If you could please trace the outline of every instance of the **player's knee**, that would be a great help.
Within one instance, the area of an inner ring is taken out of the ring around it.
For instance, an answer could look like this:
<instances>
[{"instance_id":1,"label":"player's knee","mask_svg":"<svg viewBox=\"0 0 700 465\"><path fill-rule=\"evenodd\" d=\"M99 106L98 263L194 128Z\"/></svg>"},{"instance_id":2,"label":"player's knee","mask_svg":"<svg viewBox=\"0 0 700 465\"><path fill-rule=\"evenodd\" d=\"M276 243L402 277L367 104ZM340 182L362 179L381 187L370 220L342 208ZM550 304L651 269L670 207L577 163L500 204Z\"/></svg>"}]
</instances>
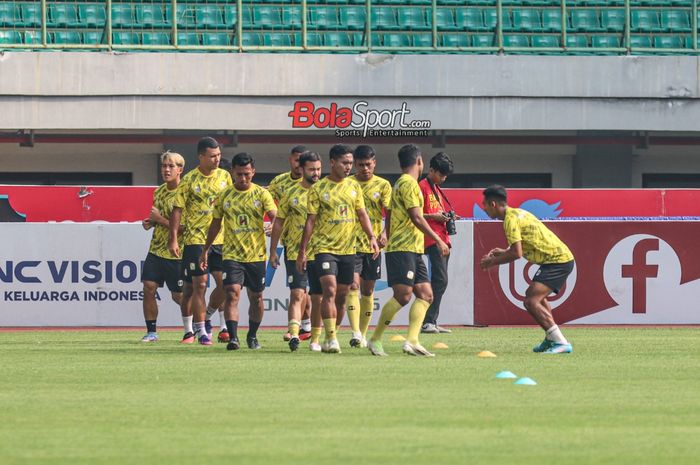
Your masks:
<instances>
[{"instance_id":1,"label":"player's knee","mask_svg":"<svg viewBox=\"0 0 700 465\"><path fill-rule=\"evenodd\" d=\"M531 296L527 296L524 300L523 304L528 312L531 312L535 308L537 303L537 299L535 297Z\"/></svg>"},{"instance_id":2,"label":"player's knee","mask_svg":"<svg viewBox=\"0 0 700 465\"><path fill-rule=\"evenodd\" d=\"M262 292L252 292L250 293L249 294L249 299L251 304L254 305L261 305L263 300L263 296Z\"/></svg>"},{"instance_id":3,"label":"player's knee","mask_svg":"<svg viewBox=\"0 0 700 465\"><path fill-rule=\"evenodd\" d=\"M394 297L400 305L404 306L408 304L411 299L411 295L408 293L404 294L396 295Z\"/></svg>"},{"instance_id":4,"label":"player's knee","mask_svg":"<svg viewBox=\"0 0 700 465\"><path fill-rule=\"evenodd\" d=\"M156 297L155 296L157 289L157 284L154 282L148 281L144 281L143 284L143 288L144 296L152 297Z\"/></svg>"},{"instance_id":5,"label":"player's knee","mask_svg":"<svg viewBox=\"0 0 700 465\"><path fill-rule=\"evenodd\" d=\"M205 293L207 288L207 284L206 280L197 280L197 281L192 283L193 293L203 294Z\"/></svg>"}]
</instances>

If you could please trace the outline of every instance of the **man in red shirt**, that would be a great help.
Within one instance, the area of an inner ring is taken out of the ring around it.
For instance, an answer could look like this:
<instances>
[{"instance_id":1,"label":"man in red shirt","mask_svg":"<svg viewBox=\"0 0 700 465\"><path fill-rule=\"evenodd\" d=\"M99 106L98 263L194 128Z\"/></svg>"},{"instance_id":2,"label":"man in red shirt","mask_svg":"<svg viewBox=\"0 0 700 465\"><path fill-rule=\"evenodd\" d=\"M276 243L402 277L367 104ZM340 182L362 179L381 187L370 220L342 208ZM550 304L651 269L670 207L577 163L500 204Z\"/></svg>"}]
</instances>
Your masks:
<instances>
[{"instance_id":1,"label":"man in red shirt","mask_svg":"<svg viewBox=\"0 0 700 465\"><path fill-rule=\"evenodd\" d=\"M424 200L423 215L434 232L451 248L451 245L446 225L448 218L447 214L451 209L447 200L439 186L444 183L448 175L453 173L453 164L448 154L441 152L430 159L429 173L419 184ZM433 239L426 234L424 240L425 253L429 258L431 269L431 283L433 291L433 301L428 309L421 329L421 333L450 333L449 329L440 327L437 323L441 300L448 283L448 267L449 255L443 256Z\"/></svg>"}]
</instances>

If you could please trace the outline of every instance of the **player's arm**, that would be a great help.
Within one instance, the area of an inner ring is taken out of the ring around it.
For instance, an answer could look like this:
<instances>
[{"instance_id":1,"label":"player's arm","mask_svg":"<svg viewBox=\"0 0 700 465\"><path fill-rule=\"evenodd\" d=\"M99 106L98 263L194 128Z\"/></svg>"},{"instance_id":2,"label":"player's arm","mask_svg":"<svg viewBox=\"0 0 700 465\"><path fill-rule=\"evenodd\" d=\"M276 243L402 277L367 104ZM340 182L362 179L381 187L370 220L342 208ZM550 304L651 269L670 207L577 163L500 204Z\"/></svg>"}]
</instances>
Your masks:
<instances>
[{"instance_id":1,"label":"player's arm","mask_svg":"<svg viewBox=\"0 0 700 465\"><path fill-rule=\"evenodd\" d=\"M443 256L449 255L449 248L441 238L432 230L424 217L420 207L412 207L407 210L411 222L424 234L428 236L435 241Z\"/></svg>"},{"instance_id":2,"label":"player's arm","mask_svg":"<svg viewBox=\"0 0 700 465\"><path fill-rule=\"evenodd\" d=\"M391 210L387 208L384 223L384 230L382 231L382 235L380 239L380 243L383 248L388 243L388 239L390 236L391 213ZM381 240L382 242L383 240L383 244L381 244Z\"/></svg>"},{"instance_id":3,"label":"player's arm","mask_svg":"<svg viewBox=\"0 0 700 465\"><path fill-rule=\"evenodd\" d=\"M279 267L280 262L279 257L277 253L277 246L279 242L280 237L284 227L285 219L278 216L274 219L272 227L270 243L270 255L269 262L271 266L275 269Z\"/></svg>"},{"instance_id":4,"label":"player's arm","mask_svg":"<svg viewBox=\"0 0 700 465\"><path fill-rule=\"evenodd\" d=\"M208 263L208 254L211 247L214 241L219 233L221 229L222 218L212 218L208 231L206 241L204 246L199 260L200 264L200 268L203 270L207 269Z\"/></svg>"},{"instance_id":5,"label":"player's arm","mask_svg":"<svg viewBox=\"0 0 700 465\"><path fill-rule=\"evenodd\" d=\"M303 273L306 269L306 265L307 259L306 254L306 250L312 234L316 219L317 214L308 214L303 231L301 240L300 244L299 253L296 261L296 265L298 272Z\"/></svg>"},{"instance_id":6,"label":"player's arm","mask_svg":"<svg viewBox=\"0 0 700 465\"><path fill-rule=\"evenodd\" d=\"M377 239L374 235L370 219L365 209L364 208L360 208L356 210L360 224L364 232L367 236L369 240L371 247L373 251L373 259L376 259L380 252L379 246L377 242Z\"/></svg>"},{"instance_id":7,"label":"player's arm","mask_svg":"<svg viewBox=\"0 0 700 465\"><path fill-rule=\"evenodd\" d=\"M169 230L169 239L168 246L170 253L177 257L180 257L180 251L177 237L180 226L182 213L182 209L179 207L173 207L169 220L168 224Z\"/></svg>"},{"instance_id":8,"label":"player's arm","mask_svg":"<svg viewBox=\"0 0 700 465\"><path fill-rule=\"evenodd\" d=\"M490 267L508 263L515 261L523 256L521 240L512 244L506 249L494 249L482 258L480 262L480 266L482 269L486 269Z\"/></svg>"}]
</instances>

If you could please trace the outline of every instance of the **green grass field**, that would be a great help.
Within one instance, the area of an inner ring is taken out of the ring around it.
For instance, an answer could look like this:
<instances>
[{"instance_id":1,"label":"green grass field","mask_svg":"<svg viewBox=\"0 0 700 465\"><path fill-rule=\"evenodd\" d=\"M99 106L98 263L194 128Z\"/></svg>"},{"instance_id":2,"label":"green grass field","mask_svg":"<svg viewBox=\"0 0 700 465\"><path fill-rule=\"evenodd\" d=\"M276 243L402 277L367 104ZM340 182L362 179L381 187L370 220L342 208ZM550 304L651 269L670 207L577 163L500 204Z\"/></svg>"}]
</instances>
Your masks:
<instances>
[{"instance_id":1,"label":"green grass field","mask_svg":"<svg viewBox=\"0 0 700 465\"><path fill-rule=\"evenodd\" d=\"M221 343L212 347L180 346L180 332L161 332L161 342L147 345L137 341L143 333L134 331L30 332L0 333L0 358L4 370L0 383L0 462L4 464L291 464L546 464L696 464L700 462L700 330L692 328L620 329L565 328L565 333L574 344L574 354L551 356L533 354L529 349L542 338L537 329L488 328L484 329L458 329L451 335L427 335L421 339L427 347L440 340L450 345L433 359L402 356L400 343L385 341L390 357L372 358L366 350L345 349L349 334L342 333L343 355L311 354L305 342L299 352L290 354L278 331L261 331L262 352L227 352ZM538 386L520 386L493 377L502 369L537 380ZM480 359L475 353L487 348L499 357Z\"/></svg>"}]
</instances>

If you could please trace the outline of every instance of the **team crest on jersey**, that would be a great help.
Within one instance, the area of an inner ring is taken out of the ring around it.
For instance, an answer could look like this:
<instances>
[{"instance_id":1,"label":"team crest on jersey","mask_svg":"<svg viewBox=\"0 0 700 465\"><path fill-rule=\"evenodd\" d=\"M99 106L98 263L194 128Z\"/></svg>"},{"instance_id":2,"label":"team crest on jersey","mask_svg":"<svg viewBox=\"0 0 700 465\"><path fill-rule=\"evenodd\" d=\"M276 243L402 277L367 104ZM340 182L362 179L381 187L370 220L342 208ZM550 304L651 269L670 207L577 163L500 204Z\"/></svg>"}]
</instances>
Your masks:
<instances>
[{"instance_id":1,"label":"team crest on jersey","mask_svg":"<svg viewBox=\"0 0 700 465\"><path fill-rule=\"evenodd\" d=\"M297 198L293 198L291 202L293 206L297 206L299 203L299 199Z\"/></svg>"},{"instance_id":2,"label":"team crest on jersey","mask_svg":"<svg viewBox=\"0 0 700 465\"><path fill-rule=\"evenodd\" d=\"M244 214L238 216L238 222L239 226L248 226L249 224L249 219L248 215L244 215Z\"/></svg>"},{"instance_id":3,"label":"team crest on jersey","mask_svg":"<svg viewBox=\"0 0 700 465\"><path fill-rule=\"evenodd\" d=\"M199 193L201 192L201 187L199 185L195 185L194 188L194 192Z\"/></svg>"},{"instance_id":4,"label":"team crest on jersey","mask_svg":"<svg viewBox=\"0 0 700 465\"><path fill-rule=\"evenodd\" d=\"M226 187L226 183L225 181L221 181L220 183L220 187L222 188Z\"/></svg>"},{"instance_id":5,"label":"team crest on jersey","mask_svg":"<svg viewBox=\"0 0 700 465\"><path fill-rule=\"evenodd\" d=\"M376 200L378 200L380 197L380 193L378 192L374 192L372 195L372 197Z\"/></svg>"},{"instance_id":6,"label":"team crest on jersey","mask_svg":"<svg viewBox=\"0 0 700 465\"><path fill-rule=\"evenodd\" d=\"M226 201L224 204L224 209L229 209L230 207L230 201Z\"/></svg>"},{"instance_id":7,"label":"team crest on jersey","mask_svg":"<svg viewBox=\"0 0 700 465\"><path fill-rule=\"evenodd\" d=\"M323 198L325 201L329 201L330 199L330 194L327 192L323 194Z\"/></svg>"},{"instance_id":8,"label":"team crest on jersey","mask_svg":"<svg viewBox=\"0 0 700 465\"><path fill-rule=\"evenodd\" d=\"M355 190L352 190L351 193L350 193L353 198L356 197L357 193Z\"/></svg>"},{"instance_id":9,"label":"team crest on jersey","mask_svg":"<svg viewBox=\"0 0 700 465\"><path fill-rule=\"evenodd\" d=\"M347 204L342 204L337 207L337 213L339 217L344 218L348 218L349 208Z\"/></svg>"},{"instance_id":10,"label":"team crest on jersey","mask_svg":"<svg viewBox=\"0 0 700 465\"><path fill-rule=\"evenodd\" d=\"M261 204L260 200L256 200L254 201L254 205L256 208L260 208L262 204Z\"/></svg>"}]
</instances>

